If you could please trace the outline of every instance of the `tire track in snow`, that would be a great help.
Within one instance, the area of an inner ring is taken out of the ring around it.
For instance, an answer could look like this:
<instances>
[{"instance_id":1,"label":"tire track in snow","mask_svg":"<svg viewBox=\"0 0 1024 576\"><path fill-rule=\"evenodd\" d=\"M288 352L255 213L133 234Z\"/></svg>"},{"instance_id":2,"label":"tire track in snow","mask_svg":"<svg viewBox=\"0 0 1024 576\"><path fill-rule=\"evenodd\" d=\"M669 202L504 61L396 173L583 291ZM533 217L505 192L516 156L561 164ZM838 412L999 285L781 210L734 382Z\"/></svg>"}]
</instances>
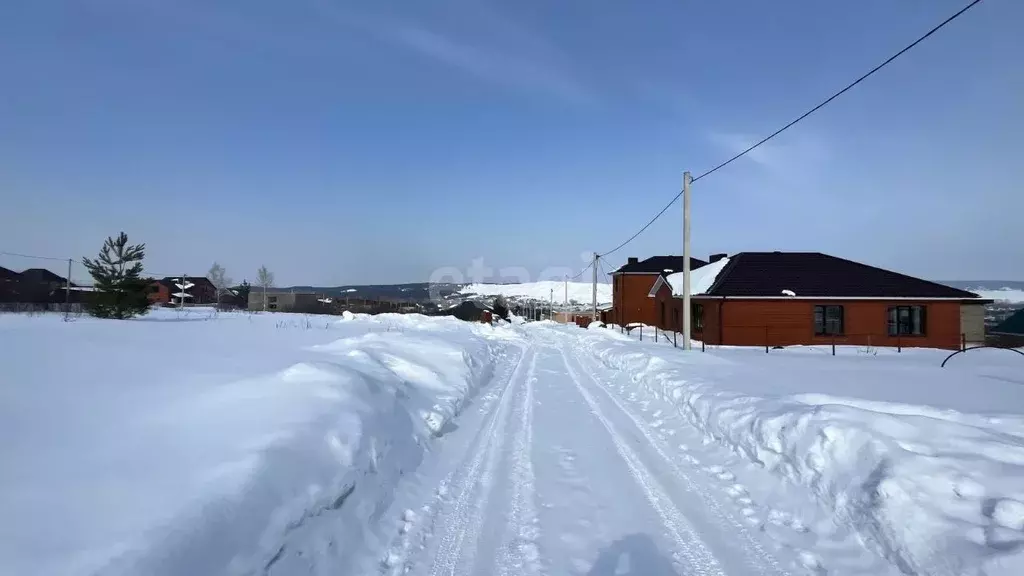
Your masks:
<instances>
[{"instance_id":1,"label":"tire track in snow","mask_svg":"<svg viewBox=\"0 0 1024 576\"><path fill-rule=\"evenodd\" d=\"M723 510L716 499L697 483L668 456L662 447L661 442L650 429L649 425L637 417L611 392L604 387L592 370L586 367L578 351L574 349L572 353L579 365L587 374L604 396L608 398L616 407L623 414L631 421L647 442L676 478L682 481L686 490L698 497L715 518L720 526L727 527L738 535L745 545L744 548L753 554L745 554L746 565L760 574L787 574L773 555L766 551L760 542L752 536L748 528L733 515Z\"/></svg>"},{"instance_id":2,"label":"tire track in snow","mask_svg":"<svg viewBox=\"0 0 1024 576\"><path fill-rule=\"evenodd\" d=\"M448 472L433 491L433 497L419 509L423 516L412 510L406 510L399 525L399 534L380 560L380 573L395 576L420 568L417 564L419 557L428 551L429 544L435 535L435 528L453 514L449 505L451 495L458 494L460 499L465 498L473 489L479 476L476 472L492 438L491 432L496 423L501 407L515 385L514 376L526 355L526 346L517 346L519 353L514 365L510 362L495 378L505 380L482 396L480 411L483 416L479 429L466 447L464 455L456 466Z\"/></svg>"},{"instance_id":3,"label":"tire track in snow","mask_svg":"<svg viewBox=\"0 0 1024 576\"><path fill-rule=\"evenodd\" d=\"M447 529L441 539L430 570L431 576L453 576L462 564L471 567L475 559L477 541L493 483L493 473L500 459L504 440L503 432L508 419L510 399L515 396L515 390L521 382L521 372L526 355L535 353L529 346L520 357L505 388L496 410L482 435L482 441L473 455L466 475L460 484L462 488L450 513L446 517ZM467 549L465 545L468 536L472 545Z\"/></svg>"},{"instance_id":4,"label":"tire track in snow","mask_svg":"<svg viewBox=\"0 0 1024 576\"><path fill-rule=\"evenodd\" d=\"M535 502L535 476L532 459L534 387L537 359L537 355L533 352L522 393L522 401L519 407L519 427L516 433L514 443L514 457L512 473L512 508L503 543L502 561L498 569L498 574L540 574L541 568L536 541L539 535L537 510Z\"/></svg>"},{"instance_id":5,"label":"tire track in snow","mask_svg":"<svg viewBox=\"0 0 1024 576\"><path fill-rule=\"evenodd\" d=\"M676 507L652 473L646 468L638 456L627 444L613 425L605 416L599 405L581 382L578 374L572 367L564 349L558 347L567 371L574 384L595 417L609 434L617 451L646 497L648 501L659 516L677 548L676 552L689 566L698 575L725 575L721 565L691 526L684 516Z\"/></svg>"}]
</instances>

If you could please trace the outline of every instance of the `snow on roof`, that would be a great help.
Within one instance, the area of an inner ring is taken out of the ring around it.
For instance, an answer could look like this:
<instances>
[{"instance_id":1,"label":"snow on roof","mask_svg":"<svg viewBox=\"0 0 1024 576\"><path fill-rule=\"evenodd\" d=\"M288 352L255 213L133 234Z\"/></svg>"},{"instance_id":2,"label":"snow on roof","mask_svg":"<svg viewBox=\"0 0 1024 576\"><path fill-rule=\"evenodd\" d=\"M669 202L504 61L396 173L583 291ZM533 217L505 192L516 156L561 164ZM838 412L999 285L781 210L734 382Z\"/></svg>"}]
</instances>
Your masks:
<instances>
[{"instance_id":1,"label":"snow on roof","mask_svg":"<svg viewBox=\"0 0 1024 576\"><path fill-rule=\"evenodd\" d=\"M467 285L460 289L459 294L474 294L490 296L500 296L548 301L552 298L556 304L564 302L568 290L568 300L583 303L591 303L593 296L593 284L589 282L570 282L566 285L565 281L540 281L531 283L509 284L487 284L479 283ZM610 284L598 283L597 288L597 299L599 304L612 302L612 288Z\"/></svg>"},{"instance_id":2,"label":"snow on roof","mask_svg":"<svg viewBox=\"0 0 1024 576\"><path fill-rule=\"evenodd\" d=\"M781 291L782 294L786 296L795 297L796 293L791 290L785 289Z\"/></svg>"},{"instance_id":3,"label":"snow on roof","mask_svg":"<svg viewBox=\"0 0 1024 576\"><path fill-rule=\"evenodd\" d=\"M729 261L727 257L714 262L691 271L690 276L690 295L697 295L706 293L713 285L719 274ZM667 280L672 289L673 296L681 296L684 294L683 289L683 272L677 272L667 276Z\"/></svg>"}]
</instances>

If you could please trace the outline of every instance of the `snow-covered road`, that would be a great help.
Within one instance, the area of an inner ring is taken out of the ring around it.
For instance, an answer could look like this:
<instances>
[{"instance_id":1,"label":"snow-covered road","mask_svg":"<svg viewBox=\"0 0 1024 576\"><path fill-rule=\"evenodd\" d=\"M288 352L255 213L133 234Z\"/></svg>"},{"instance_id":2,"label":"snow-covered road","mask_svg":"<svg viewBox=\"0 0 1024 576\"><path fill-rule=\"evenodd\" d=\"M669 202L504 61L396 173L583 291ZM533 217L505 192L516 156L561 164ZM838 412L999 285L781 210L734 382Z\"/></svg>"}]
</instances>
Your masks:
<instances>
[{"instance_id":1,"label":"snow-covered road","mask_svg":"<svg viewBox=\"0 0 1024 576\"><path fill-rule=\"evenodd\" d=\"M57 316L0 316L0 362L11 376L0 389L0 432L12 441L0 445L0 573L66 576L309 575L653 575L1008 576L1024 573L1024 410L1019 356L1003 350L973 351L940 369L945 352L842 349L837 356L810 347L771 351L725 348L686 353L668 344L597 327L587 330L545 322L497 326L412 315L313 317L158 311L132 322L63 321ZM106 361L112 350L127 351L122 369L112 374ZM160 346L168 341L181 342L171 363ZM67 343L50 362L56 338Z\"/></svg>"},{"instance_id":2,"label":"snow-covered road","mask_svg":"<svg viewBox=\"0 0 1024 576\"><path fill-rule=\"evenodd\" d=\"M812 555L773 542L758 527L744 489L724 469L711 476L692 459L679 461L668 455L679 449L678 433L661 432L659 420L615 393L615 374L600 366L565 330L523 329L523 340L512 347L505 366L483 398L478 412L459 421L460 430L441 441L459 448L439 451L432 477L440 479L422 503L404 502L408 509L397 514L403 519L383 559L387 572L439 575L504 574L770 575L791 573L793 566L817 568Z\"/></svg>"}]
</instances>

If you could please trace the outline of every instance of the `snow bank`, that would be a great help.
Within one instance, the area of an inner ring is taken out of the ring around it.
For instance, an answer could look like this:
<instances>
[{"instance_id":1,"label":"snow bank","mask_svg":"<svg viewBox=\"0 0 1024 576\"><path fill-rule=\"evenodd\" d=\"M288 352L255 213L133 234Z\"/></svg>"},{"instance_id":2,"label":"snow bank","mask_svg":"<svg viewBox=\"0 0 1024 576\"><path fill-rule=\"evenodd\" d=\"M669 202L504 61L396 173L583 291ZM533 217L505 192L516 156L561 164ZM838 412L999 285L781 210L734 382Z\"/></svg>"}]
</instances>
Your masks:
<instances>
[{"instance_id":1,"label":"snow bank","mask_svg":"<svg viewBox=\"0 0 1024 576\"><path fill-rule=\"evenodd\" d=\"M954 371L884 360L862 377L880 389L900 388L919 403L895 403L854 397L859 391L856 378L841 380L848 385L846 396L818 393L778 394L775 390L795 387L787 383L799 379L798 389L828 389L837 374L824 364L833 360L793 356L779 364L769 355L685 353L612 337L600 331L578 333L583 347L591 350L608 367L623 371L656 396L675 404L682 415L713 441L727 445L738 454L807 489L845 525L857 530L867 544L907 573L941 575L1024 574L1024 420L1019 384L1002 383L965 371ZM1004 409L1018 410L1015 414L967 413L949 407L955 389L968 405L993 390ZM927 405L938 389L943 406ZM849 368L840 361L838 370Z\"/></svg>"},{"instance_id":2,"label":"snow bank","mask_svg":"<svg viewBox=\"0 0 1024 576\"><path fill-rule=\"evenodd\" d=\"M540 282L513 284L492 284L476 283L465 286L458 292L462 294L475 294L487 296L503 296L511 298L527 298L536 300L549 301L553 297L556 304L564 303L566 294L566 283L561 281L538 281ZM568 302L583 303L591 303L593 299L593 284L589 282L568 282ZM610 284L598 283L597 288L598 304L610 303L612 299L612 288Z\"/></svg>"},{"instance_id":3,"label":"snow bank","mask_svg":"<svg viewBox=\"0 0 1024 576\"><path fill-rule=\"evenodd\" d=\"M0 470L0 573L55 575L289 574L341 570L348 552L360 548L367 526L386 508L399 478L416 468L430 439L447 432L448 423L491 372L497 335L493 328L446 318L353 316L341 323L326 317L304 317L304 322L282 323L279 315L220 314L216 319L157 311L135 321L60 320L59 316L30 317L0 314L0 362L7 376L0 397Z\"/></svg>"}]
</instances>

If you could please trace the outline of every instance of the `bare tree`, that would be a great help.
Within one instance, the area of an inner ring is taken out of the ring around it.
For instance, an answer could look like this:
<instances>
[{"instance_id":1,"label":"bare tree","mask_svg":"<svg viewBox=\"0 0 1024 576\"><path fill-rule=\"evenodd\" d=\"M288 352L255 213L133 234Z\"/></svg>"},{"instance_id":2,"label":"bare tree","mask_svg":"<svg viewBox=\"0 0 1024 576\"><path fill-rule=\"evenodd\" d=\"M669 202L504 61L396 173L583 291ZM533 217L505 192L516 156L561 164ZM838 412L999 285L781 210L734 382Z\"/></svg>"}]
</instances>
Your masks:
<instances>
[{"instance_id":1,"label":"bare tree","mask_svg":"<svg viewBox=\"0 0 1024 576\"><path fill-rule=\"evenodd\" d=\"M274 280L274 275L265 266L261 266L258 271L257 281L257 285L263 288L263 310L266 311L267 307L267 289L273 286Z\"/></svg>"},{"instance_id":2,"label":"bare tree","mask_svg":"<svg viewBox=\"0 0 1024 576\"><path fill-rule=\"evenodd\" d=\"M225 268L215 261L206 275L216 290L216 295L215 304L219 309L221 302L221 297L229 288L232 282L230 278L226 276L226 272Z\"/></svg>"}]
</instances>

